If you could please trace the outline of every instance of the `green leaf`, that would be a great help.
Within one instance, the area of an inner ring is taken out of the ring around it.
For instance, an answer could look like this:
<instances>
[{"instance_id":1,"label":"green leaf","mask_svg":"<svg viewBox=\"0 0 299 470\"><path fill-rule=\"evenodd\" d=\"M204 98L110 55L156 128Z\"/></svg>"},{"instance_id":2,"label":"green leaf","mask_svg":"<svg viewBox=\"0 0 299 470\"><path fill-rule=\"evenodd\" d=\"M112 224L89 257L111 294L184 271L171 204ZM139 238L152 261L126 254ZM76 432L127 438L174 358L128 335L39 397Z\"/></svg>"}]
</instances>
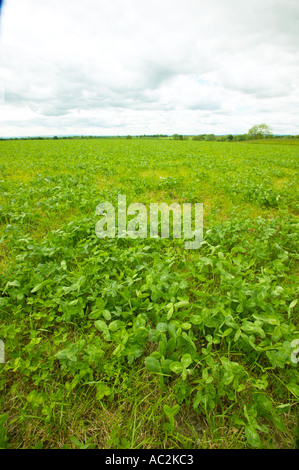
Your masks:
<instances>
[{"instance_id":1,"label":"green leaf","mask_svg":"<svg viewBox=\"0 0 299 470\"><path fill-rule=\"evenodd\" d=\"M182 365L186 368L192 363L192 359L190 354L188 353L187 353L182 356L181 361Z\"/></svg>"},{"instance_id":2,"label":"green leaf","mask_svg":"<svg viewBox=\"0 0 299 470\"><path fill-rule=\"evenodd\" d=\"M240 246L236 246L232 248L231 251L232 255L234 253L239 253L237 252L243 253L247 252L246 251L244 247Z\"/></svg>"},{"instance_id":3,"label":"green leaf","mask_svg":"<svg viewBox=\"0 0 299 470\"><path fill-rule=\"evenodd\" d=\"M107 386L103 383L98 383L96 387L97 388L97 392L96 397L99 401L103 399L105 396L109 396L112 392L112 390Z\"/></svg>"},{"instance_id":4,"label":"green leaf","mask_svg":"<svg viewBox=\"0 0 299 470\"><path fill-rule=\"evenodd\" d=\"M290 309L291 309L295 307L297 303L298 299L295 299L290 303L289 308Z\"/></svg>"},{"instance_id":5,"label":"green leaf","mask_svg":"<svg viewBox=\"0 0 299 470\"><path fill-rule=\"evenodd\" d=\"M253 334L258 334L260 337L265 338L265 333L263 329L258 325L255 323L248 321L244 321L241 327L242 330L248 333Z\"/></svg>"},{"instance_id":6,"label":"green leaf","mask_svg":"<svg viewBox=\"0 0 299 470\"><path fill-rule=\"evenodd\" d=\"M55 357L60 360L64 360L67 359L68 355L68 350L66 349L64 350L62 350L55 354Z\"/></svg>"},{"instance_id":7,"label":"green leaf","mask_svg":"<svg viewBox=\"0 0 299 470\"><path fill-rule=\"evenodd\" d=\"M167 404L163 406L163 410L168 418L173 417L179 412L180 408L181 407L177 404L172 407L171 407Z\"/></svg>"},{"instance_id":8,"label":"green leaf","mask_svg":"<svg viewBox=\"0 0 299 470\"><path fill-rule=\"evenodd\" d=\"M168 325L167 329L169 336L175 338L176 336L176 326L174 322L170 322Z\"/></svg>"},{"instance_id":9,"label":"green leaf","mask_svg":"<svg viewBox=\"0 0 299 470\"><path fill-rule=\"evenodd\" d=\"M108 329L107 324L102 320L98 320L94 322L94 325L99 331L103 332L103 337L104 335L105 340L110 341L111 339L110 333Z\"/></svg>"},{"instance_id":10,"label":"green leaf","mask_svg":"<svg viewBox=\"0 0 299 470\"><path fill-rule=\"evenodd\" d=\"M151 356L149 356L145 358L145 365L150 372L153 373L162 373L162 369L159 360Z\"/></svg>"},{"instance_id":11,"label":"green leaf","mask_svg":"<svg viewBox=\"0 0 299 470\"><path fill-rule=\"evenodd\" d=\"M188 330L193 326L189 323L187 322L183 323L179 326L184 330Z\"/></svg>"},{"instance_id":12,"label":"green leaf","mask_svg":"<svg viewBox=\"0 0 299 470\"><path fill-rule=\"evenodd\" d=\"M162 357L163 354L164 355L166 348L166 344L167 346L166 339L165 341L161 340L160 342L159 340L159 345L158 349Z\"/></svg>"},{"instance_id":13,"label":"green leaf","mask_svg":"<svg viewBox=\"0 0 299 470\"><path fill-rule=\"evenodd\" d=\"M123 322L120 320L116 320L112 322L109 325L109 330L112 331L116 331L122 327Z\"/></svg>"},{"instance_id":14,"label":"green leaf","mask_svg":"<svg viewBox=\"0 0 299 470\"><path fill-rule=\"evenodd\" d=\"M199 315L192 315L190 318L190 322L193 324L198 325L202 323L203 321L203 317Z\"/></svg>"},{"instance_id":15,"label":"green leaf","mask_svg":"<svg viewBox=\"0 0 299 470\"><path fill-rule=\"evenodd\" d=\"M94 326L100 331L106 331L108 328L106 323L102 320L98 320L94 322Z\"/></svg>"},{"instance_id":16,"label":"green leaf","mask_svg":"<svg viewBox=\"0 0 299 470\"><path fill-rule=\"evenodd\" d=\"M159 331L155 330L151 330L149 333L149 341L154 342L155 342L159 341L161 334Z\"/></svg>"},{"instance_id":17,"label":"green leaf","mask_svg":"<svg viewBox=\"0 0 299 470\"><path fill-rule=\"evenodd\" d=\"M171 370L177 374L181 373L183 369L183 364L180 362L175 362L177 361L173 362L169 365L170 370Z\"/></svg>"},{"instance_id":18,"label":"green leaf","mask_svg":"<svg viewBox=\"0 0 299 470\"><path fill-rule=\"evenodd\" d=\"M71 353L67 353L67 357L70 361L75 362L77 361L77 357L73 354Z\"/></svg>"},{"instance_id":19,"label":"green leaf","mask_svg":"<svg viewBox=\"0 0 299 470\"><path fill-rule=\"evenodd\" d=\"M5 291L9 288L7 287L20 287L21 285L19 281L17 280L13 280L15 281L11 281L7 282L7 283L5 287L3 292L7 292Z\"/></svg>"},{"instance_id":20,"label":"green leaf","mask_svg":"<svg viewBox=\"0 0 299 470\"><path fill-rule=\"evenodd\" d=\"M268 412L271 413L274 411L271 400L264 394L260 393L259 393L254 396L254 400L258 403L259 406Z\"/></svg>"},{"instance_id":21,"label":"green leaf","mask_svg":"<svg viewBox=\"0 0 299 470\"><path fill-rule=\"evenodd\" d=\"M171 371L169 367L169 366L172 362L172 360L170 359L161 359L161 364L162 370L164 374L171 375Z\"/></svg>"},{"instance_id":22,"label":"green leaf","mask_svg":"<svg viewBox=\"0 0 299 470\"><path fill-rule=\"evenodd\" d=\"M262 322L267 323L271 325L275 325L279 326L280 324L278 318L273 315L259 314L253 314L252 317L258 320L261 320Z\"/></svg>"},{"instance_id":23,"label":"green leaf","mask_svg":"<svg viewBox=\"0 0 299 470\"><path fill-rule=\"evenodd\" d=\"M213 264L212 260L206 257L202 257L201 256L200 261L206 265L210 265L213 266Z\"/></svg>"},{"instance_id":24,"label":"green leaf","mask_svg":"<svg viewBox=\"0 0 299 470\"><path fill-rule=\"evenodd\" d=\"M107 310L103 310L102 313L103 317L108 321L110 321L111 317L111 313Z\"/></svg>"},{"instance_id":25,"label":"green leaf","mask_svg":"<svg viewBox=\"0 0 299 470\"><path fill-rule=\"evenodd\" d=\"M46 282L42 282L38 284L31 290L31 293L35 293L36 292L40 289L42 288L45 283Z\"/></svg>"},{"instance_id":26,"label":"green leaf","mask_svg":"<svg viewBox=\"0 0 299 470\"><path fill-rule=\"evenodd\" d=\"M242 330L238 329L235 334L234 337L234 341L237 342L241 335L241 331Z\"/></svg>"},{"instance_id":27,"label":"green leaf","mask_svg":"<svg viewBox=\"0 0 299 470\"><path fill-rule=\"evenodd\" d=\"M225 385L229 385L232 381L234 378L234 374L230 371L225 371L223 375L223 376L222 380Z\"/></svg>"},{"instance_id":28,"label":"green leaf","mask_svg":"<svg viewBox=\"0 0 299 470\"><path fill-rule=\"evenodd\" d=\"M172 337L168 340L166 347L166 350L169 354L173 352L175 350L176 346L176 339Z\"/></svg>"},{"instance_id":29,"label":"green leaf","mask_svg":"<svg viewBox=\"0 0 299 470\"><path fill-rule=\"evenodd\" d=\"M175 302L174 307L178 309L178 308L185 307L188 305L189 305L189 301L180 301L176 303Z\"/></svg>"},{"instance_id":30,"label":"green leaf","mask_svg":"<svg viewBox=\"0 0 299 470\"><path fill-rule=\"evenodd\" d=\"M258 447L260 444L260 438L253 426L245 426L245 435L249 444L253 447Z\"/></svg>"},{"instance_id":31,"label":"green leaf","mask_svg":"<svg viewBox=\"0 0 299 470\"><path fill-rule=\"evenodd\" d=\"M173 416L172 409L169 405L164 405L163 408L163 410L167 417L169 418Z\"/></svg>"},{"instance_id":32,"label":"green leaf","mask_svg":"<svg viewBox=\"0 0 299 470\"><path fill-rule=\"evenodd\" d=\"M234 330L231 328L226 329L222 334L222 337L225 337L230 335L230 333Z\"/></svg>"},{"instance_id":33,"label":"green leaf","mask_svg":"<svg viewBox=\"0 0 299 470\"><path fill-rule=\"evenodd\" d=\"M166 332L168 327L167 328L167 324L163 322L161 322L157 324L156 329L159 332Z\"/></svg>"},{"instance_id":34,"label":"green leaf","mask_svg":"<svg viewBox=\"0 0 299 470\"><path fill-rule=\"evenodd\" d=\"M174 304L172 303L170 303L166 305L166 309L168 309L167 318L168 321L172 316L174 311Z\"/></svg>"}]
</instances>

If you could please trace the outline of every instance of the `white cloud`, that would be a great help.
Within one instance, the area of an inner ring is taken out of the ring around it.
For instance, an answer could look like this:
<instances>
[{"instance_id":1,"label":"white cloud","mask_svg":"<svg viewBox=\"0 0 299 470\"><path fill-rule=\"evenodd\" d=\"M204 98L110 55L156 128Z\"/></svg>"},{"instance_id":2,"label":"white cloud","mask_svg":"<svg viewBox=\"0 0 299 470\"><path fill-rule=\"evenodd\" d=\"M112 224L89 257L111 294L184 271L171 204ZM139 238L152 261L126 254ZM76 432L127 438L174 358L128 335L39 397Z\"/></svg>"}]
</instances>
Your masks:
<instances>
[{"instance_id":1,"label":"white cloud","mask_svg":"<svg viewBox=\"0 0 299 470\"><path fill-rule=\"evenodd\" d=\"M296 23L299 13L298 0L253 0L249 2L213 0L126 0L90 0L69 2L58 0L6 0L2 11L0 42L0 67L1 91L0 135L17 135L90 134L105 135L109 134L180 133L244 133L255 123L266 122L272 126L274 132L298 133L299 55L296 48L299 41L299 29Z\"/></svg>"}]
</instances>

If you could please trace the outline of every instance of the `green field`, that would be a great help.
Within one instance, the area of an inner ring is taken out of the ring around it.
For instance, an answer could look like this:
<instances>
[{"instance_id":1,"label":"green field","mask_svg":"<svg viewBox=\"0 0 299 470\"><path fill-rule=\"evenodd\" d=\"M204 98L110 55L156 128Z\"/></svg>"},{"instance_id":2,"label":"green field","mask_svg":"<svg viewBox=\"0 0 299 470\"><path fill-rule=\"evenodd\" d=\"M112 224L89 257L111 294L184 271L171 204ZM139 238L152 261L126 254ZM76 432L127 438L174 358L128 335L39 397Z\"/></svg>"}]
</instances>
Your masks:
<instances>
[{"instance_id":1,"label":"green field","mask_svg":"<svg viewBox=\"0 0 299 470\"><path fill-rule=\"evenodd\" d=\"M0 447L19 448L182 448L295 448L299 393L299 373L294 340L299 340L297 301L298 257L298 166L299 146L276 143L210 142L134 139L57 139L57 140L0 141L0 337L5 347L5 363L0 364ZM186 250L182 239L100 239L95 235L96 205L107 200L116 206L119 193L126 195L128 202L204 203L204 242L199 250Z\"/></svg>"}]
</instances>

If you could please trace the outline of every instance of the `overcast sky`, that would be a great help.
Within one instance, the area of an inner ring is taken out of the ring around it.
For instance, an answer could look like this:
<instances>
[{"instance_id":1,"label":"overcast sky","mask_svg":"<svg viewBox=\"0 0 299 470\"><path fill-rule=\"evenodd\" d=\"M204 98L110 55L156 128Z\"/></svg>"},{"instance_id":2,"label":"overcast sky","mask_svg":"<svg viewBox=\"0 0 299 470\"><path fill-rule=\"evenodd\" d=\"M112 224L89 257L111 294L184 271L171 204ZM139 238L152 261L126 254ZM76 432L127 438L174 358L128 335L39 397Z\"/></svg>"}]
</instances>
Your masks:
<instances>
[{"instance_id":1,"label":"overcast sky","mask_svg":"<svg viewBox=\"0 0 299 470\"><path fill-rule=\"evenodd\" d=\"M299 0L57 0L3 0L0 22L0 136L22 136L80 134L99 135L154 134L245 133L255 124L267 123L275 134L299 134Z\"/></svg>"}]
</instances>

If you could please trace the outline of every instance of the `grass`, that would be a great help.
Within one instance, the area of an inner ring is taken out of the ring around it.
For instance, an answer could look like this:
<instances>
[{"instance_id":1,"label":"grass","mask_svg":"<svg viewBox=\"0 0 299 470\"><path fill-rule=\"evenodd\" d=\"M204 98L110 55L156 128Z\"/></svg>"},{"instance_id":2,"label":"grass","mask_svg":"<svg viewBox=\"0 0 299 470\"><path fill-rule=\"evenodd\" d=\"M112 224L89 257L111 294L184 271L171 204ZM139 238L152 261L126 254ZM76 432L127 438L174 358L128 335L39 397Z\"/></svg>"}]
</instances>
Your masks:
<instances>
[{"instance_id":1,"label":"grass","mask_svg":"<svg viewBox=\"0 0 299 470\"><path fill-rule=\"evenodd\" d=\"M5 364L0 364L0 447L19 448L206 448L294 448L298 410L298 367L291 359L293 340L299 338L297 306L298 178L298 148L285 142L239 143L156 140L82 140L0 141L0 337L5 343ZM95 208L101 202L117 203L118 194L125 194L129 202L204 202L204 243L199 250L184 250L183 240L125 239L99 240L95 235Z\"/></svg>"}]
</instances>

